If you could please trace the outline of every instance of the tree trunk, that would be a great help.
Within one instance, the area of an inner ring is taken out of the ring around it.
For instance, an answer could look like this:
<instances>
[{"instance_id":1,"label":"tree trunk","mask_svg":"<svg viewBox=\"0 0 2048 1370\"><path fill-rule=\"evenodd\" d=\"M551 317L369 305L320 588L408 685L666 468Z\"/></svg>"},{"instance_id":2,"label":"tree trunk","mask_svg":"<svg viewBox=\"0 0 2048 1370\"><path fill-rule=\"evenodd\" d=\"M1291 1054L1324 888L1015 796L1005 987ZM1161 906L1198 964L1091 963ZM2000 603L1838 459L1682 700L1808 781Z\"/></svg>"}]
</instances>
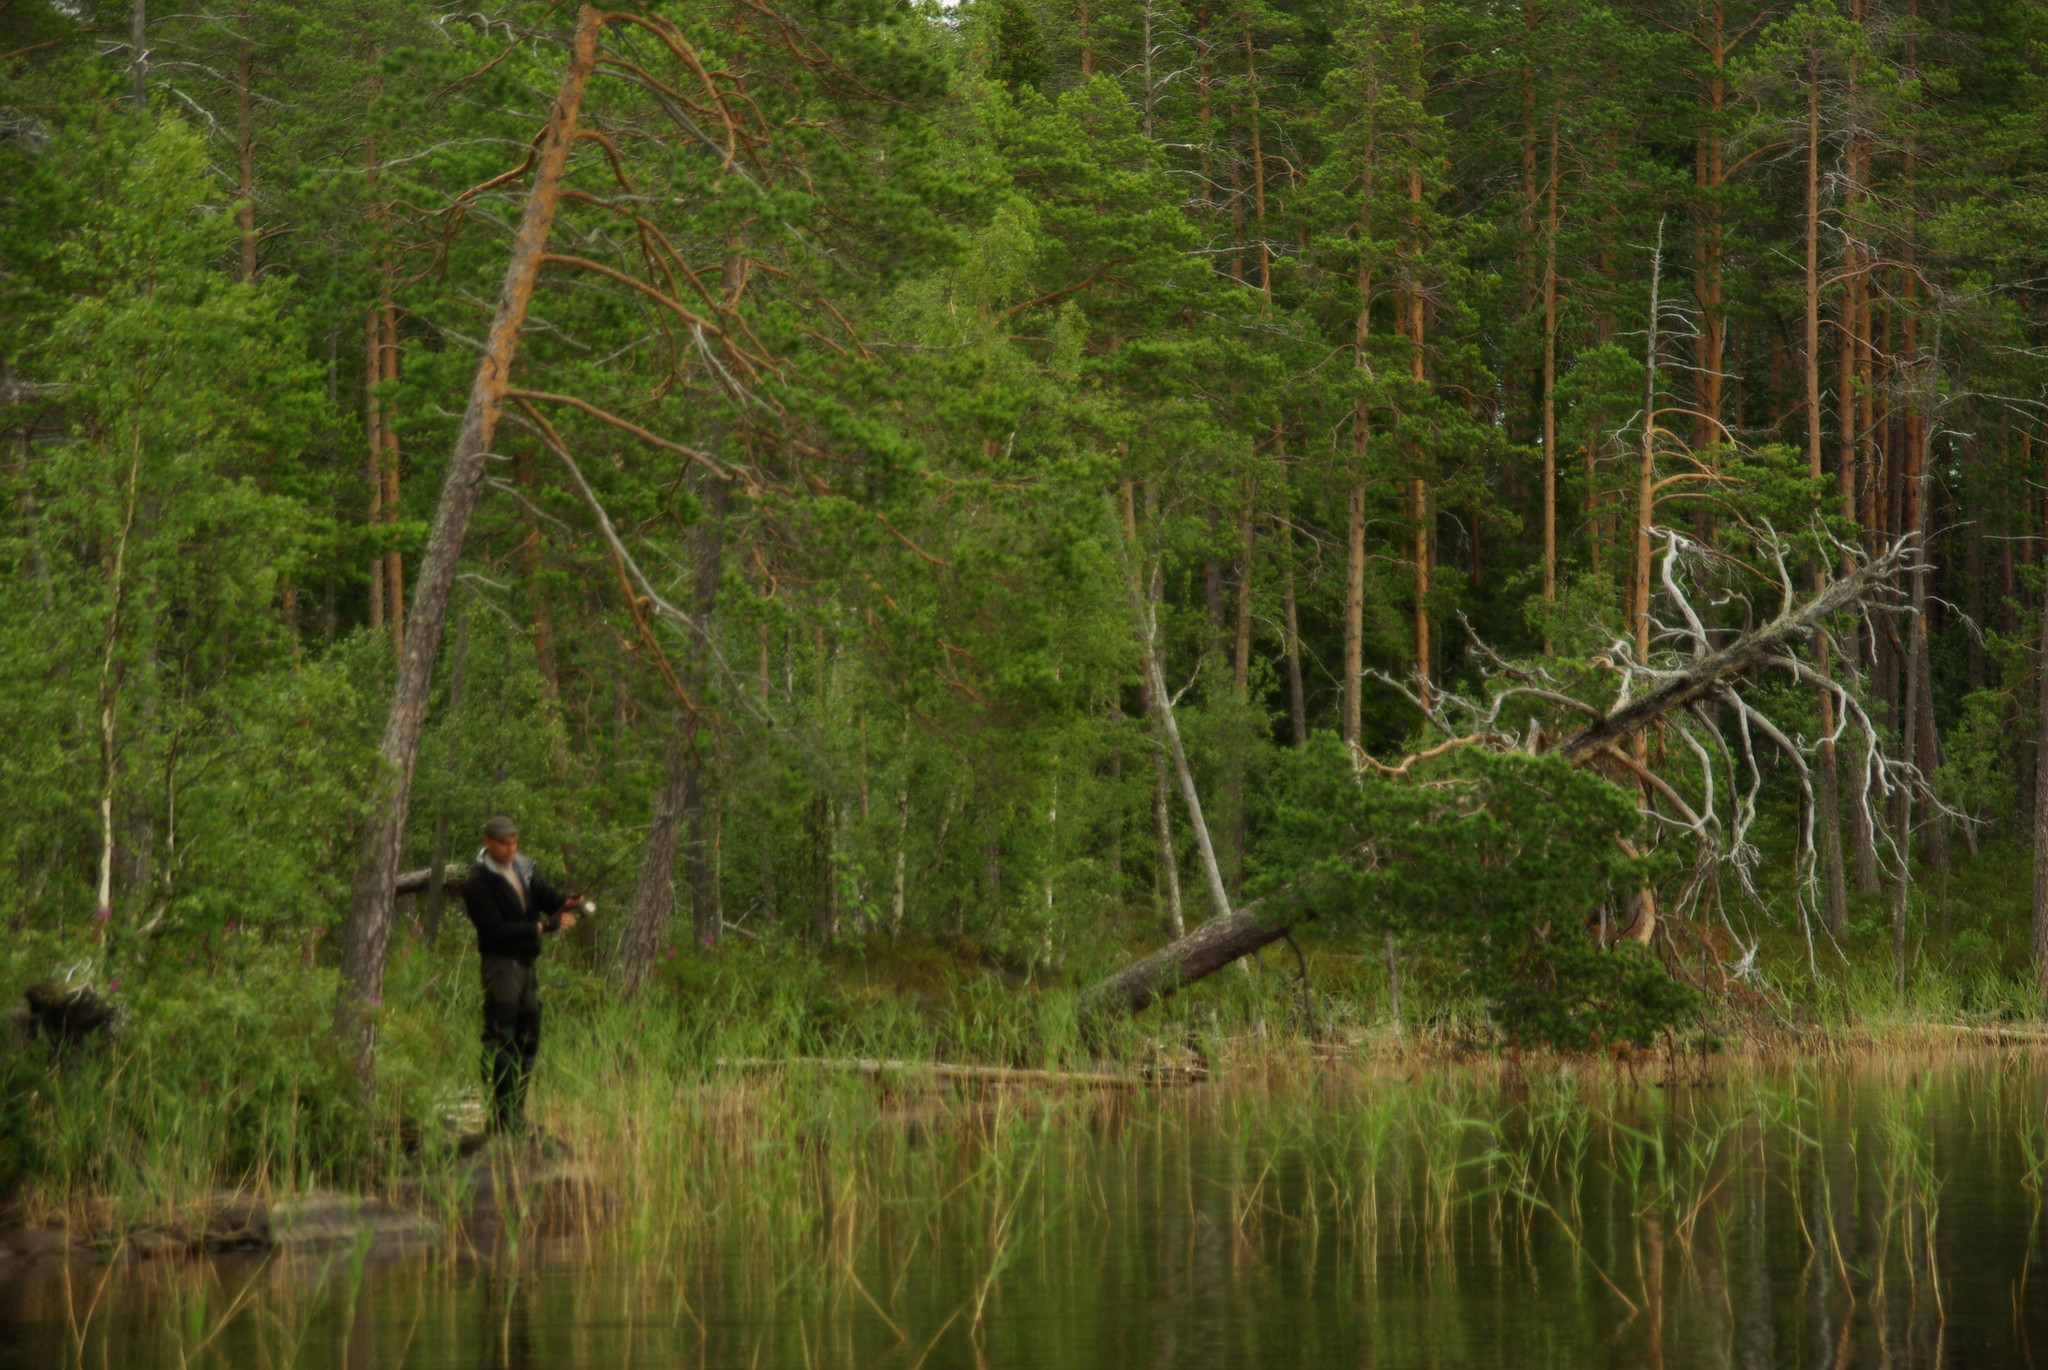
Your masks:
<instances>
[{"instance_id":1,"label":"tree trunk","mask_svg":"<svg viewBox=\"0 0 2048 1370\"><path fill-rule=\"evenodd\" d=\"M1365 560L1365 487L1362 481L1355 481L1348 490L1346 589L1343 648L1344 670L1340 731L1343 741L1354 746L1361 745L1363 670L1363 635Z\"/></svg>"},{"instance_id":2,"label":"tree trunk","mask_svg":"<svg viewBox=\"0 0 2048 1370\"><path fill-rule=\"evenodd\" d=\"M401 458L396 428L389 404L385 406L380 420L383 521L391 524L399 519ZM385 614L395 656L402 654L405 622L405 602L402 554L395 546L384 553L383 580ZM391 296L394 269L388 255L383 265L383 298L380 310L380 377L385 383L396 382L399 372L399 349L396 311Z\"/></svg>"},{"instance_id":3,"label":"tree trunk","mask_svg":"<svg viewBox=\"0 0 2048 1370\"><path fill-rule=\"evenodd\" d=\"M723 852L722 845L724 800L722 794L715 793L706 800L700 792L692 841L698 860L691 873L693 926L696 931L698 953L714 951L726 927L723 917Z\"/></svg>"},{"instance_id":4,"label":"tree trunk","mask_svg":"<svg viewBox=\"0 0 2048 1370\"><path fill-rule=\"evenodd\" d=\"M538 490L530 452L522 448L514 457L514 475L523 497L521 505L522 529L521 564L536 666L544 695L551 705L560 703L560 681L550 607L541 581L543 535L535 505Z\"/></svg>"},{"instance_id":5,"label":"tree trunk","mask_svg":"<svg viewBox=\"0 0 2048 1370\"><path fill-rule=\"evenodd\" d=\"M257 272L257 234L253 201L254 188L252 87L253 82L251 45L247 36L248 14L242 13L237 16L238 41L236 75L237 153L239 206L237 212L240 252L240 279L245 283L253 281Z\"/></svg>"},{"instance_id":6,"label":"tree trunk","mask_svg":"<svg viewBox=\"0 0 2048 1370\"><path fill-rule=\"evenodd\" d=\"M1725 8L1721 0L1713 0L1701 8L1705 31L1702 42L1712 69L1703 89L1705 109L1696 151L1696 186L1702 198L1702 220L1700 224L1696 290L1700 326L1694 343L1698 407L1695 446L1701 447L1722 442L1723 354L1722 264L1724 232L1720 197L1725 179L1724 150L1721 123L1727 97L1726 62L1730 47L1725 28Z\"/></svg>"},{"instance_id":7,"label":"tree trunk","mask_svg":"<svg viewBox=\"0 0 2048 1370\"><path fill-rule=\"evenodd\" d=\"M1079 1014L1085 1021L1119 1013L1135 1013L1286 935L1296 923L1314 915L1303 906L1275 894L1214 918L1180 938L1090 987L1079 999Z\"/></svg>"},{"instance_id":8,"label":"tree trunk","mask_svg":"<svg viewBox=\"0 0 2048 1370\"><path fill-rule=\"evenodd\" d=\"M448 749L445 768L446 790L437 811L421 927L422 940L430 947L435 943L446 899L446 883L454 791L461 772L461 710L465 683L471 613L466 608L459 618L451 660L447 709Z\"/></svg>"},{"instance_id":9,"label":"tree trunk","mask_svg":"<svg viewBox=\"0 0 2048 1370\"><path fill-rule=\"evenodd\" d=\"M372 306L364 311L364 414L366 445L366 475L368 495L366 522L373 530L384 522L384 499L382 419L378 389L382 376L381 346L382 340L381 316L378 307ZM384 582L386 559L380 553L372 557L368 569L368 622L372 629L383 629L386 625ZM370 172L370 186L375 186L374 165Z\"/></svg>"},{"instance_id":10,"label":"tree trunk","mask_svg":"<svg viewBox=\"0 0 2048 1370\"><path fill-rule=\"evenodd\" d=\"M1414 666L1418 695L1426 708L1431 700L1432 651L1429 600L1431 585L1431 539L1433 520L1427 477L1418 469L1410 483L1410 514L1414 524L1412 558L1414 581ZM1411 344L1411 378L1419 389L1427 377L1424 357L1426 308L1419 284L1408 293L1408 337ZM1420 171L1411 170L1409 180L1409 202L1418 212L1423 198ZM1410 461L1419 464L1423 455L1417 445L1405 450ZM1410 251L1419 250L1419 244L1411 242Z\"/></svg>"},{"instance_id":11,"label":"tree trunk","mask_svg":"<svg viewBox=\"0 0 2048 1370\"><path fill-rule=\"evenodd\" d=\"M1820 396L1819 329L1820 282L1818 264L1819 216L1819 54L1811 44L1808 51L1807 132L1805 157L1803 235L1804 251L1803 374L1808 476L1818 483L1822 476L1822 422Z\"/></svg>"},{"instance_id":12,"label":"tree trunk","mask_svg":"<svg viewBox=\"0 0 2048 1370\"><path fill-rule=\"evenodd\" d=\"M1764 665L1768 659L1785 655L1789 643L1808 637L1819 623L1858 604L1873 587L1894 575L1905 561L1896 551L1860 567L1854 574L1831 581L1820 593L1711 655L1696 660L1664 683L1583 728L1558 746L1557 754L1579 765L1635 736L1658 719L1710 697L1719 681Z\"/></svg>"},{"instance_id":13,"label":"tree trunk","mask_svg":"<svg viewBox=\"0 0 2048 1370\"><path fill-rule=\"evenodd\" d=\"M1808 476L1818 483L1822 478L1823 421L1821 407L1819 336L1820 281L1819 270L1819 52L1809 44L1807 71L1807 134L1805 156L1803 238L1804 253L1803 378ZM1827 920L1830 927L1846 926L1846 896L1840 834L1839 771L1834 746L1824 743L1817 759L1819 772L1815 816ZM1832 696L1822 688L1819 703L1823 728L1832 728ZM1848 394L1838 397L1847 415ZM1814 573L1818 589L1819 568Z\"/></svg>"},{"instance_id":14,"label":"tree trunk","mask_svg":"<svg viewBox=\"0 0 2048 1370\"><path fill-rule=\"evenodd\" d=\"M1636 659L1646 663L1650 658L1651 536L1655 510L1655 444L1657 409L1663 223L1660 218L1652 256L1645 356L1645 389L1638 459L1637 502L1634 533L1634 566L1630 599Z\"/></svg>"},{"instance_id":15,"label":"tree trunk","mask_svg":"<svg viewBox=\"0 0 2048 1370\"><path fill-rule=\"evenodd\" d=\"M1144 646L1143 655L1155 721L1162 742L1171 758L1215 916L1229 914L1231 904L1177 723L1161 660L1156 615L1146 594L1139 567L1137 550L1126 537L1123 555L1131 603ZM1111 519L1121 535L1127 531L1124 520L1114 508Z\"/></svg>"},{"instance_id":16,"label":"tree trunk","mask_svg":"<svg viewBox=\"0 0 2048 1370\"><path fill-rule=\"evenodd\" d=\"M1427 480L1421 474L1411 478L1409 491L1410 515L1413 522L1411 557L1413 577L1413 665L1418 696L1427 708L1431 699L1431 658L1429 599L1431 582L1430 549L1431 514Z\"/></svg>"},{"instance_id":17,"label":"tree trunk","mask_svg":"<svg viewBox=\"0 0 2048 1370\"><path fill-rule=\"evenodd\" d=\"M1358 233L1359 256L1355 274L1356 294L1353 347L1354 370L1359 380L1352 404L1352 472L1347 497L1346 583L1343 623L1343 672L1339 727L1341 739L1353 747L1361 744L1365 559L1365 499L1370 430L1366 385L1372 378L1368 349L1372 288L1369 247L1374 171L1373 153L1369 148L1360 170L1361 206Z\"/></svg>"},{"instance_id":18,"label":"tree trunk","mask_svg":"<svg viewBox=\"0 0 2048 1370\"><path fill-rule=\"evenodd\" d=\"M630 996L641 990L666 942L675 902L674 871L679 841L696 781L697 763L682 733L688 723L679 718L664 745L664 780L655 794L650 827L624 929L615 954L614 977L622 992Z\"/></svg>"},{"instance_id":19,"label":"tree trunk","mask_svg":"<svg viewBox=\"0 0 2048 1370\"><path fill-rule=\"evenodd\" d=\"M1402 984L1397 953L1397 938L1391 929L1383 933L1384 956L1388 979L1389 1016L1397 1032L1401 1029L1403 1020L1402 1001Z\"/></svg>"},{"instance_id":20,"label":"tree trunk","mask_svg":"<svg viewBox=\"0 0 2048 1370\"><path fill-rule=\"evenodd\" d=\"M1919 763L1932 787L1944 759L1935 714L1927 629L1923 626L1916 633L1916 655L1915 668L1919 681L1917 717L1914 724L1919 734ZM1944 900L1951 856L1948 818L1938 809L1930 808L1927 835L1927 866L1938 875L1938 887Z\"/></svg>"},{"instance_id":21,"label":"tree trunk","mask_svg":"<svg viewBox=\"0 0 2048 1370\"><path fill-rule=\"evenodd\" d=\"M148 22L146 0L133 0L131 11L131 49L130 72L132 108L138 117L146 116L148 106L147 85L148 56L147 39Z\"/></svg>"},{"instance_id":22,"label":"tree trunk","mask_svg":"<svg viewBox=\"0 0 2048 1370\"><path fill-rule=\"evenodd\" d=\"M1839 771L1835 744L1828 739L1835 728L1833 691L1822 687L1817 691L1820 735L1815 822L1827 930L1839 943L1848 933L1848 913L1840 818ZM1815 669L1823 676L1829 675L1830 665L1827 638L1823 635L1815 640Z\"/></svg>"},{"instance_id":23,"label":"tree trunk","mask_svg":"<svg viewBox=\"0 0 2048 1370\"><path fill-rule=\"evenodd\" d=\"M2040 638L2040 654L2036 663L2038 682L2038 717L2033 816L2034 854L2034 879L2032 937L2033 964L2037 988L2048 1005L2048 802L2042 802L2048 794L2048 596L2044 596ZM2044 519L2043 536L2048 538L2048 519ZM2048 456L2048 441L2043 441L2043 453Z\"/></svg>"},{"instance_id":24,"label":"tree trunk","mask_svg":"<svg viewBox=\"0 0 2048 1370\"><path fill-rule=\"evenodd\" d=\"M1248 488L1239 526L1240 541L1233 632L1232 677L1232 704L1236 716L1231 722L1224 740L1228 768L1226 785L1227 831L1229 847L1228 887L1234 896L1241 889L1246 853L1246 776L1250 726L1249 674L1252 640L1252 596L1256 487Z\"/></svg>"},{"instance_id":25,"label":"tree trunk","mask_svg":"<svg viewBox=\"0 0 2048 1370\"><path fill-rule=\"evenodd\" d=\"M1283 607L1285 640L1284 649L1293 740L1296 747L1306 746L1307 724L1297 603L1295 595L1295 574L1291 523L1283 518L1281 525L1283 544Z\"/></svg>"},{"instance_id":26,"label":"tree trunk","mask_svg":"<svg viewBox=\"0 0 2048 1370\"><path fill-rule=\"evenodd\" d=\"M1171 814L1171 784L1164 745L1156 741L1151 748L1155 775L1151 809L1156 857L1156 884L1164 926L1172 937L1181 937L1186 931L1180 888L1177 850L1173 834ZM1152 710L1148 684L1145 695L1148 713Z\"/></svg>"},{"instance_id":27,"label":"tree trunk","mask_svg":"<svg viewBox=\"0 0 2048 1370\"><path fill-rule=\"evenodd\" d=\"M1543 469L1542 510L1542 589L1545 603L1555 603L1557 586L1557 505L1556 494L1557 456L1556 411L1558 192L1559 117L1554 107L1550 119L1545 221L1545 257L1543 271L1542 453ZM1548 651L1550 627L1546 621L1544 642Z\"/></svg>"},{"instance_id":28,"label":"tree trunk","mask_svg":"<svg viewBox=\"0 0 2048 1370\"><path fill-rule=\"evenodd\" d=\"M1185 933L1176 844L1173 836L1168 747L1159 717L1162 706L1153 692L1149 636L1141 644L1141 703L1155 733L1150 751L1155 776L1151 805L1156 865L1155 886L1165 929L1176 939ZM1121 482L1120 493L1124 535L1134 557L1140 548L1133 483L1127 478ZM1144 592L1148 601L1140 623L1155 621L1161 586L1158 571L1154 568ZM1156 518L1149 483L1147 489L1148 518Z\"/></svg>"},{"instance_id":29,"label":"tree trunk","mask_svg":"<svg viewBox=\"0 0 2048 1370\"><path fill-rule=\"evenodd\" d=\"M705 794L703 762L698 752L707 739L705 721L692 715L686 739L692 758L684 806L689 833L688 858L693 936L698 953L714 950L723 930L722 897L718 869L719 814L716 799ZM698 479L695 487L705 509L690 538L696 563L692 586L692 612L702 631L708 635L713 631L722 570L730 487L723 481ZM694 666L689 671L692 692L700 698L707 683L704 670Z\"/></svg>"},{"instance_id":30,"label":"tree trunk","mask_svg":"<svg viewBox=\"0 0 2048 1370\"><path fill-rule=\"evenodd\" d=\"M1245 60L1245 76L1249 105L1255 229L1258 239L1258 284L1265 304L1269 309L1272 303L1271 252L1266 233L1267 203L1262 138L1260 98L1251 28L1248 19L1242 29Z\"/></svg>"},{"instance_id":31,"label":"tree trunk","mask_svg":"<svg viewBox=\"0 0 2048 1370\"><path fill-rule=\"evenodd\" d=\"M393 907L392 882L398 863L420 733L457 563L506 391L522 325L551 228L562 173L574 143L577 111L594 62L603 14L587 4L580 9L570 57L534 165L532 185L512 249L495 314L453 450L417 581L410 632L400 659L380 751L388 771L359 838L359 860L342 937L340 987L333 1026L337 1039L365 1090L372 1086L377 1022Z\"/></svg>"},{"instance_id":32,"label":"tree trunk","mask_svg":"<svg viewBox=\"0 0 2048 1370\"><path fill-rule=\"evenodd\" d=\"M840 906L838 881L837 824L836 806L830 793L821 789L812 799L808 821L813 863L813 933L816 946L828 949L837 942L840 934Z\"/></svg>"},{"instance_id":33,"label":"tree trunk","mask_svg":"<svg viewBox=\"0 0 2048 1370\"><path fill-rule=\"evenodd\" d=\"M117 724L120 697L125 674L118 657L129 585L128 552L137 512L142 443L139 417L131 417L129 462L124 484L121 528L115 544L109 575L110 601L97 689L100 763L100 791L98 799L100 838L96 888L95 918L104 932L113 912L113 876L116 845L115 804L119 767Z\"/></svg>"},{"instance_id":34,"label":"tree trunk","mask_svg":"<svg viewBox=\"0 0 2048 1370\"><path fill-rule=\"evenodd\" d=\"M1918 764L1920 691L1924 682L1917 663L1924 651L1926 595L1924 563L1912 570L1911 609L1904 649L1899 654L1904 696L1899 715L1902 759L1909 771ZM1898 863L1893 892L1892 935L1896 989L1904 991L1906 980L1908 898L1912 883L1914 793L1910 784L1900 785L1895 804L1895 839ZM1909 417L1904 492L1906 531L1918 540L1924 528L1924 448Z\"/></svg>"}]
</instances>

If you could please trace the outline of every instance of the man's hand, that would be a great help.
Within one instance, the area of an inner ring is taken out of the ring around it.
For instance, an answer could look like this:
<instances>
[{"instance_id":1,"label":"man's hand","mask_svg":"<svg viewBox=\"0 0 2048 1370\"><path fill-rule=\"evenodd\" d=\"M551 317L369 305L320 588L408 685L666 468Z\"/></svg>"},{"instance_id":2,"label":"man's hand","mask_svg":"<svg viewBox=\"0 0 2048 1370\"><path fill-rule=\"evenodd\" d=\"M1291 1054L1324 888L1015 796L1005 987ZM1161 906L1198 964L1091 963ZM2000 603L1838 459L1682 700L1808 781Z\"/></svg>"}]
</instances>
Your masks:
<instances>
[{"instance_id":1,"label":"man's hand","mask_svg":"<svg viewBox=\"0 0 2048 1370\"><path fill-rule=\"evenodd\" d=\"M575 914L566 910L557 915L557 929L561 931L572 929L577 924L577 918Z\"/></svg>"}]
</instances>

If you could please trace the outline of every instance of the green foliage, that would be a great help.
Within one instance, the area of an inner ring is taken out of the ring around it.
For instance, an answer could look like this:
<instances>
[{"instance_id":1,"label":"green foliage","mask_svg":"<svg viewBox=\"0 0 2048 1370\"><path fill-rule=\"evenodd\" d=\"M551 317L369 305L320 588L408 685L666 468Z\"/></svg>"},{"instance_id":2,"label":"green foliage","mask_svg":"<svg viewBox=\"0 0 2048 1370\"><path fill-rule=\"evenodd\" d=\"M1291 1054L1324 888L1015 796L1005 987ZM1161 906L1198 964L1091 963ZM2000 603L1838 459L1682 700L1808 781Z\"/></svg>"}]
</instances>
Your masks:
<instances>
[{"instance_id":1,"label":"green foliage","mask_svg":"<svg viewBox=\"0 0 2048 1370\"><path fill-rule=\"evenodd\" d=\"M1663 1029L1690 1021L1697 997L1638 947L1603 948L1594 931L1656 871L1656 861L1625 855L1620 840L1635 834L1639 820L1628 794L1557 759L1460 749L1402 779L1360 774L1336 739L1321 733L1310 748L1290 755L1278 815L1280 864L1264 883L1276 887L1283 872L1294 873L1295 889L1271 895L1368 931L1389 931L1441 945L1464 970L1471 993L1484 1002L1490 1020L1508 1039L1579 1048L1604 1042L1644 1042Z\"/></svg>"},{"instance_id":2,"label":"green foliage","mask_svg":"<svg viewBox=\"0 0 2048 1370\"><path fill-rule=\"evenodd\" d=\"M1761 529L1797 537L1814 565L1903 533L1908 445L1923 458L1940 792L1984 821L1987 852L2025 830L2037 666L2041 349L2042 21L2023 5L1856 20L1822 4L1681 33L1631 10L1426 5L985 0L953 10L866 0L757 5L654 4L697 65L641 25L612 24L566 185L512 380L553 399L507 410L469 534L417 765L401 864L465 856L482 813L515 810L542 862L606 908L569 1003L598 1015L608 941L636 899L759 959L667 962L677 991L805 1050L934 1047L1014 1060L1071 1049L1045 985L1081 979L1158 940L1176 878L1184 923L1209 904L1177 783L1155 811L1158 737L1138 676L1138 623L1149 615L1229 894L1308 879L1348 957L1393 930L1427 1014L1481 1015L1515 1041L1635 1041L1691 1012L1663 965L1755 939L1765 982L1806 993L1795 846L1805 792L1787 759L1695 755L1674 730L1650 742L1658 773L1764 856L1760 908L1690 906L1655 956L1598 945L1643 881L1672 894L1681 839L1614 786L1544 761L1458 753L1389 782L1298 736L1342 717L1350 637L1364 671L1357 745L1398 756L1422 725L1391 677L1478 697L1539 664L1571 704L1525 696L1495 722L1517 730L1615 702L1611 647L1630 608L1652 236L1663 230L1656 476L1655 524L1700 549L1676 574L1717 641L1776 609ZM501 277L568 10L518 0L486 22L404 0L145 13L151 59L139 118L117 33L128 9L37 1L8 10L0 249L0 854L43 974L77 961L153 994L217 970L203 939L253 937L304 972L275 993L317 1001L383 729L394 634L370 597L395 557L408 590ZM1948 865L1953 901L1916 889L1908 926L1916 974L1954 963L1986 1006L2018 991L2027 885L2008 856ZM1003 968L923 1013L851 987L836 954L880 966L883 944L971 946ZM449 1013L393 1016L392 1088L409 1100L450 1088L451 972L405 967L393 983ZM1806 469L1804 334L1807 117L1815 122L1824 474ZM639 872L673 744L692 760L676 870ZM1860 896L1848 944L1859 974L1890 983L1889 904ZM1858 629L1855 689L1896 721L1904 673ZM1556 596L1539 594L1546 400L1555 425ZM1797 742L1819 726L1811 692L1770 676L1755 695ZM292 1117L322 1068L297 1056L246 1116ZM1843 382L1838 321L1866 285L1877 332ZM1838 420L1870 403L1852 464L1859 528L1842 513ZM371 408L396 437L398 492L370 495ZM1258 1011L1212 987L1186 1013ZM360 1154L359 1121L332 1114L325 1135ZM210 986L189 1002L258 1031ZM449 645L468 644L459 704Z\"/></svg>"},{"instance_id":3,"label":"green foliage","mask_svg":"<svg viewBox=\"0 0 2048 1370\"><path fill-rule=\"evenodd\" d=\"M120 1014L107 1031L79 1048L27 1042L0 1059L0 1115L8 1118L0 1191L11 1195L32 1184L57 1203L89 1191L112 1192L141 1211L204 1194L215 1186L251 1182L290 1190L320 1181L356 1183L376 1160L378 1143L349 1072L325 1030L334 982L332 971L307 964L295 948L245 930L223 934L195 933L174 939L133 974L100 982ZM55 944L14 947L0 973L0 986L13 998L26 981L48 973L44 957L61 951Z\"/></svg>"}]
</instances>

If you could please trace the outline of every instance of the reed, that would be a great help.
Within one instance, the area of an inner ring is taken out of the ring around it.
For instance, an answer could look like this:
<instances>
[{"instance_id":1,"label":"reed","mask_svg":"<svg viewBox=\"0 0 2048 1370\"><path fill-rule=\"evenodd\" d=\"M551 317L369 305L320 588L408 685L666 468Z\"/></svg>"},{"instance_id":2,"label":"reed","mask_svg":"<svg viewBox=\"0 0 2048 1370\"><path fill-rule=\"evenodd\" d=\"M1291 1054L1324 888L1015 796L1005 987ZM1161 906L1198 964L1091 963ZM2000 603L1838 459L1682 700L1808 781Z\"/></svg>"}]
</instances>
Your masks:
<instances>
[{"instance_id":1,"label":"reed","mask_svg":"<svg viewBox=\"0 0 2048 1370\"><path fill-rule=\"evenodd\" d=\"M1445 1314L1480 1299L1541 1297L1563 1344L1664 1346L1702 1334L1767 1268L1791 1272L1801 1320L1863 1349L1921 1361L1948 1321L1959 1257L1945 1245L1945 1195L1959 1164L1986 1171L2038 1214L2048 1138L2039 1103L2048 1075L2039 1056L2011 1052L1866 1059L1854 1067L1738 1061L1711 1088L1666 1088L1583 1066L1488 1062L1402 1075L1288 1059L1214 1085L1131 1096L883 1082L798 1070L770 1076L678 1075L674 1056L701 1063L724 1039L616 1032L595 1022L546 1081L551 1117L604 1179L614 1206L580 1215L514 1211L484 1276L455 1249L382 1266L361 1249L240 1267L205 1262L120 1265L81 1276L70 1293L77 1362L147 1364L292 1366L341 1337L445 1346L543 1335L521 1323L606 1328L575 1363L644 1364L692 1347L708 1362L853 1365L1034 1355L1094 1356L1084 1330L1127 1319L1130 1291L1147 1288L1185 1311L1207 1297L1251 1317L1250 1299L1288 1297L1273 1280L1339 1281L1362 1297L1401 1297L1413 1317L1386 1331L1388 1360L1487 1353L1467 1320ZM137 1306L151 1310L148 1336L132 1332Z\"/></svg>"},{"instance_id":2,"label":"reed","mask_svg":"<svg viewBox=\"0 0 2048 1370\"><path fill-rule=\"evenodd\" d=\"M301 999L324 1003L326 971L265 964L197 1000L137 989L126 1033L109 1049L36 1065L18 1203L120 1244L186 1220L224 1184L279 1196L319 1185L394 1190L434 1218L440 1238L396 1265L358 1247L256 1261L120 1261L73 1271L47 1318L73 1364L295 1366L336 1342L464 1346L588 1324L617 1361L860 1365L1022 1354L1099 1360L1086 1329L1120 1324L1137 1289L1189 1309L1206 1299L1254 1322L1299 1286L1407 1302L1386 1357L1489 1358L1462 1309L1484 1289L1524 1299L1563 1290L1556 1335L1563 1343L1664 1345L1724 1316L1742 1291L1790 1278L1800 1323L1917 1360L1960 1298L1950 1193L1960 1166L2011 1199L2013 1231L2037 1228L2048 1181L2047 1073L2033 1050L1968 1048L1953 983L1899 996L1851 977L1791 1055L1777 1037L1705 1061L1682 1044L1627 1064L1526 1053L1460 1054L1484 1019L1449 1002L1430 1028L1396 1031L1333 976L1316 1034L1291 1030L1292 975L1254 973L1105 1043L1082 1043L1068 996L972 983L906 993L853 968L790 955L681 966L632 1003L569 964L550 966L550 1021L534 1109L609 1201L567 1208L509 1183L478 1213L474 1169L450 1144L477 1104L476 995L465 958L415 951L392 970L382 1089L369 1109L340 1088ZM737 1073L720 1059L844 1055L1080 1068L1097 1050L1128 1063L1192 1046L1219 1071L1211 1085L1126 1092L852 1075L802 1067Z\"/></svg>"}]
</instances>

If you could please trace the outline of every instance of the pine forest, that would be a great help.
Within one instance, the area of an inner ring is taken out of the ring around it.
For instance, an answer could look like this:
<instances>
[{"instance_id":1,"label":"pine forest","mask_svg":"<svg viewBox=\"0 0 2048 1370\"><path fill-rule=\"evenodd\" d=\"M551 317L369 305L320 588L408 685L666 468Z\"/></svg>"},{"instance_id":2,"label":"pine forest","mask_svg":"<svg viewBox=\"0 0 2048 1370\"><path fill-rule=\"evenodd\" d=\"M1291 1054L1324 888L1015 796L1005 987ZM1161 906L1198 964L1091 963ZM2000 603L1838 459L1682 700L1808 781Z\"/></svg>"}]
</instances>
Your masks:
<instances>
[{"instance_id":1,"label":"pine forest","mask_svg":"<svg viewBox=\"0 0 2048 1370\"><path fill-rule=\"evenodd\" d=\"M535 866L506 889L574 891L539 963L548 1016L533 1112L567 1146L606 1156L606 1090L856 1091L893 1061L1019 1079L1202 1077L1243 1059L1710 1063L1818 1043L2040 1041L2048 957L2048 5L2022 0L648 0L447 6L427 0L4 0L0 12L0 855L10 889L0 979L18 1038L0 1069L0 1204L130 1230L222 1185L390 1189L505 1082L477 1081L473 863L485 818L508 814ZM1592 1297L1663 1308L1627 1261L1565 1226ZM866 1300L938 1365L971 1327ZM968 1298L978 1338L1001 1260Z\"/></svg>"}]
</instances>

